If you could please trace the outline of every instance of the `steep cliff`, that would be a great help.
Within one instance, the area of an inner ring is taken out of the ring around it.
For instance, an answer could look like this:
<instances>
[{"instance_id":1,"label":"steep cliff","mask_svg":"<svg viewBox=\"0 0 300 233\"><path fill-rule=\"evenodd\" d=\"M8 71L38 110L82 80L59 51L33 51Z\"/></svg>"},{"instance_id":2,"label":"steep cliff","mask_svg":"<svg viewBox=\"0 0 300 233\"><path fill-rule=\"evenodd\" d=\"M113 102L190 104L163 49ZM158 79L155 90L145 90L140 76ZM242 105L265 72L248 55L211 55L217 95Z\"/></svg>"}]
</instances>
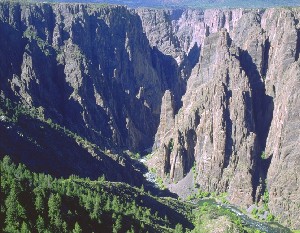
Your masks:
<instances>
[{"instance_id":1,"label":"steep cliff","mask_svg":"<svg viewBox=\"0 0 300 233\"><path fill-rule=\"evenodd\" d=\"M69 5L65 4L49 5L45 4L37 5L1 4L1 34L8 37L1 37L1 65L6 68L1 70L1 89L6 97L22 101L28 105L41 106L45 109L45 114L57 122L86 137L94 143L107 144L109 140L115 145L127 147L136 151L150 147L159 122L160 106L164 90L176 87L178 82L176 63L169 57L150 47L138 16L124 7L95 7L91 5Z\"/></svg>"},{"instance_id":2,"label":"steep cliff","mask_svg":"<svg viewBox=\"0 0 300 233\"><path fill-rule=\"evenodd\" d=\"M300 64L299 56L300 48L300 26L299 22L300 16L299 8L297 11L284 10L284 11L269 10L263 19L262 26L266 31L270 41L270 46L268 64L268 71L266 77L266 94L274 98L274 104L273 117L268 134L266 148L265 147L266 155L271 161L267 176L267 185L270 195L270 202L269 206L272 212L280 216L285 223L299 228L300 221L299 208L300 210L299 187L300 165L299 161L300 151L299 137L300 133L299 127L300 119L299 110L300 104L299 100Z\"/></svg>"},{"instance_id":3,"label":"steep cliff","mask_svg":"<svg viewBox=\"0 0 300 233\"><path fill-rule=\"evenodd\" d=\"M169 21L167 25L175 25L169 34L169 39L153 41L151 36L150 41L163 51L170 54L182 65L181 54L187 54L191 47L196 46L201 50L199 60L194 66L188 78L186 92L182 98L182 107L177 114L170 93L165 93L161 110L161 122L157 132L153 149L155 155L149 163L150 167L159 165L159 175L171 178L165 181L179 183L170 185L170 189L182 194L181 187L189 187L192 191L195 186L205 191L216 192L228 192L230 201L238 205L247 206L254 202L260 202L263 193L270 192L269 208L287 224L299 229L299 199L296 195L299 191L299 126L298 104L299 85L299 9L269 9L267 10L241 10L221 11L215 10L182 12L174 18L175 11L165 11L164 19ZM150 31L145 26L147 34L157 31L162 35L161 18L157 29L152 26ZM179 49L173 41L181 42ZM189 29L182 33L185 27ZM187 47L187 38L190 43Z\"/></svg>"},{"instance_id":4,"label":"steep cliff","mask_svg":"<svg viewBox=\"0 0 300 233\"><path fill-rule=\"evenodd\" d=\"M227 192L230 203L245 207L255 202L261 202L263 193L269 193L269 208L282 222L295 228L299 228L299 173L300 169L299 126L299 94L300 8L256 10L174 10L142 9L130 10L120 6L101 6L81 4L19 4L1 3L0 8L0 34L6 36L0 36L0 65L1 95L29 106L41 107L46 117L80 135L103 149L128 149L141 152L152 147L154 155L148 164L158 170L159 174L172 184L171 189L180 193L182 188L187 186L211 192Z\"/></svg>"}]
</instances>

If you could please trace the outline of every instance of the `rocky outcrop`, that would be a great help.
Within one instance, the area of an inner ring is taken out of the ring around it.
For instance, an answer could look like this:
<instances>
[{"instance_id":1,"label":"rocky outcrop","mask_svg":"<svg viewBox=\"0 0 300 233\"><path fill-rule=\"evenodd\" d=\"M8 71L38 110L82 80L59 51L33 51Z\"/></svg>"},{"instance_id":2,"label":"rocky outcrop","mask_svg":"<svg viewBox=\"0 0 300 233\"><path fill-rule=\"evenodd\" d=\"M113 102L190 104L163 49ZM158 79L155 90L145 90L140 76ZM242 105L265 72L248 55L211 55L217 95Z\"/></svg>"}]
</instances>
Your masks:
<instances>
[{"instance_id":1,"label":"rocky outcrop","mask_svg":"<svg viewBox=\"0 0 300 233\"><path fill-rule=\"evenodd\" d=\"M210 36L204 41L201 53L201 58L199 62L201 66L199 70L196 68L195 72L188 82L187 92L183 99L183 107L176 116L174 120L175 124L175 128L166 140L165 147L170 141L174 141L174 147L170 153L164 156L171 157L163 160L170 161L170 169L163 172L170 173L170 177L175 181L180 179L188 173L195 163L197 176L196 180L202 189L222 192L232 189L232 201L241 204L248 204L252 203L252 177L251 173L255 164L255 158L257 154L255 143L256 137L254 133L255 126L253 120L252 95L249 81L247 77L240 67L239 56L239 50L231 45L231 39L226 31L221 31ZM239 156L239 154L244 154L244 156Z\"/></svg>"},{"instance_id":2,"label":"rocky outcrop","mask_svg":"<svg viewBox=\"0 0 300 233\"><path fill-rule=\"evenodd\" d=\"M186 93L182 98L182 107L167 126L161 124L158 129L154 146L156 156L148 164L160 164L160 174L176 182L193 171L195 185L206 191L228 192L230 202L243 206L260 201L262 193L269 191L270 195L269 207L274 214L281 217L281 221L298 229L299 200L296 196L298 191L299 150L297 146L299 131L296 126L299 118L297 114L299 106L297 99L299 79L299 9L268 9L268 10L209 12L217 17L199 19L191 25L197 25L201 20L206 30L198 31L202 36L203 40L199 40L197 44L201 50L199 61L192 70L187 83ZM167 114L171 112L162 108L161 114ZM261 158L264 150L267 157ZM178 185L185 185L178 181ZM294 168L288 168L288 164Z\"/></svg>"},{"instance_id":3,"label":"rocky outcrop","mask_svg":"<svg viewBox=\"0 0 300 233\"><path fill-rule=\"evenodd\" d=\"M183 183L190 182L204 191L217 192L228 192L230 202L244 207L260 201L263 193L269 191L269 208L282 222L295 228L299 228L299 162L299 92L300 12L299 8L257 10L191 10L126 9L120 6L99 6L80 4L45 4L29 5L2 3L0 7L0 34L0 57L1 95L28 105L43 107L45 116L84 137L103 148L117 148L141 151L153 146L154 155L149 164L158 169L159 174L171 182L178 183L174 190L190 186Z\"/></svg>"}]
</instances>

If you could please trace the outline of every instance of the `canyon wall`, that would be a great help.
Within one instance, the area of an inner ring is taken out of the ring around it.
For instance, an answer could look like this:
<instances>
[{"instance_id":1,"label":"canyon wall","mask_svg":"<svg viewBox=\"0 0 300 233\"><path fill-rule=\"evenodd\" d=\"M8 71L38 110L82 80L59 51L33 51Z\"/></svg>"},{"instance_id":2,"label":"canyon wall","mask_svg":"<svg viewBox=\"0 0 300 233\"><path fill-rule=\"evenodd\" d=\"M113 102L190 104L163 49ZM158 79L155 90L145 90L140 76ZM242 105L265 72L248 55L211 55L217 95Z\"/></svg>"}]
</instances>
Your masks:
<instances>
[{"instance_id":1,"label":"canyon wall","mask_svg":"<svg viewBox=\"0 0 300 233\"><path fill-rule=\"evenodd\" d=\"M45 115L85 137L95 143L116 145L126 147L136 151L151 147L154 135L159 122L160 106L161 99L165 90L179 88L180 84L176 74L177 70L177 64L173 59L152 48L143 32L142 24L138 16L124 7L115 6L95 8L91 5L69 5L65 4L49 5L45 4L35 5L1 4L0 14L1 20L1 34L6 36L1 38L1 89L5 96L12 99L21 100L26 104L44 107Z\"/></svg>"},{"instance_id":2,"label":"canyon wall","mask_svg":"<svg viewBox=\"0 0 300 233\"><path fill-rule=\"evenodd\" d=\"M285 224L299 229L300 202L299 198L300 144L299 84L300 74L300 12L299 8L257 10L187 10L129 9L119 6L100 6L80 4L41 4L29 5L2 3L0 7L0 85L1 95L28 105L43 107L45 115L103 148L121 148L139 152L152 147L154 156L149 162L164 177L180 189L183 180L198 187L203 191L218 192L228 192L230 202L245 207L260 201L263 193L269 192L269 209Z\"/></svg>"},{"instance_id":3,"label":"canyon wall","mask_svg":"<svg viewBox=\"0 0 300 233\"><path fill-rule=\"evenodd\" d=\"M299 9L237 10L224 11L218 10L154 11L144 10L139 12L142 18L143 26L151 45L172 56L178 63L180 67L186 66L184 59L198 50L199 54L191 69L187 68L180 78L187 80L186 90L179 111L174 102L175 96L170 92L165 92L162 102L160 122L153 147L154 157L149 161L149 165L158 169L159 174L165 177L167 182L174 183L169 186L180 194L185 187L199 187L202 191L219 192L228 192L230 202L243 206L248 206L255 202L261 202L263 193L269 192L269 209L286 224L299 227L299 164L299 106L299 64L300 38Z\"/></svg>"}]
</instances>

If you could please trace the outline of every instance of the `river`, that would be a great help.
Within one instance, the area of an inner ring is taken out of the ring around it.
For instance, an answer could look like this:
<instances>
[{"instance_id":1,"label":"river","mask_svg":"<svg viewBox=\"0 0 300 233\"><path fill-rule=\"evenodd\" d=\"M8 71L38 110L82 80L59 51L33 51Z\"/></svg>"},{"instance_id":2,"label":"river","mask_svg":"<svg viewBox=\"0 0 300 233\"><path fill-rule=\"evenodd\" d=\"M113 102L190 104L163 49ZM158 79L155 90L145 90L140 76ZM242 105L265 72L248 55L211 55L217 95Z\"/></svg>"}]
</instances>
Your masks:
<instances>
[{"instance_id":1,"label":"river","mask_svg":"<svg viewBox=\"0 0 300 233\"><path fill-rule=\"evenodd\" d=\"M246 214L245 214L235 206L228 204L224 204L217 202L213 199L203 199L198 202L198 206L202 203L207 202L220 206L231 211L241 218L243 224L252 228L257 229L263 232L268 233L292 233L292 231L276 222L264 222L256 220L251 218ZM149 171L148 172L144 174L144 176L148 182L149 182L154 185L153 186L157 188L158 186L156 182L156 174L153 173ZM143 158L138 161L145 164L146 160L147 159Z\"/></svg>"},{"instance_id":2,"label":"river","mask_svg":"<svg viewBox=\"0 0 300 233\"><path fill-rule=\"evenodd\" d=\"M243 225L245 225L259 230L266 233L289 233L293 232L289 229L281 225L276 222L262 222L251 218L236 207L232 205L228 204L224 204L216 202L214 199L203 199L198 202L198 205L202 204L205 202L209 202L210 204L214 204L220 206L233 212L234 213L238 216L239 216L242 221Z\"/></svg>"}]
</instances>

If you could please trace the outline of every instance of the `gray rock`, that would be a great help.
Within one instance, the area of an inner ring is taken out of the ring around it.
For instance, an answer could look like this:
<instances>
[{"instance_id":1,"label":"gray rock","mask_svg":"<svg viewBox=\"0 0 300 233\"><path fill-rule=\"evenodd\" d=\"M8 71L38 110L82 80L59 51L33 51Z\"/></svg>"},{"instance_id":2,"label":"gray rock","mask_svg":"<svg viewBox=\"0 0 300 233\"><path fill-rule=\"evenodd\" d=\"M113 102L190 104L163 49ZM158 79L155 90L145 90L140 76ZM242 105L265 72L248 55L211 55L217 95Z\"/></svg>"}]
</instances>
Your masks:
<instances>
[{"instance_id":1,"label":"gray rock","mask_svg":"<svg viewBox=\"0 0 300 233\"><path fill-rule=\"evenodd\" d=\"M144 9L130 10L120 6L95 7L87 4L20 4L7 2L0 4L0 67L1 95L30 106L43 107L46 117L62 125L103 148L125 148L137 152L153 146L155 156L146 163L156 168L160 176L170 177L172 182L178 182L174 191L187 186L193 170L193 180L203 191L226 192L231 203L248 208L255 202L261 203L262 194L268 189L270 212L280 218L280 222L299 229L299 176L300 166L299 129L300 25L300 8L287 8L243 10L162 10ZM260 158L264 150L267 158Z\"/></svg>"}]
</instances>

